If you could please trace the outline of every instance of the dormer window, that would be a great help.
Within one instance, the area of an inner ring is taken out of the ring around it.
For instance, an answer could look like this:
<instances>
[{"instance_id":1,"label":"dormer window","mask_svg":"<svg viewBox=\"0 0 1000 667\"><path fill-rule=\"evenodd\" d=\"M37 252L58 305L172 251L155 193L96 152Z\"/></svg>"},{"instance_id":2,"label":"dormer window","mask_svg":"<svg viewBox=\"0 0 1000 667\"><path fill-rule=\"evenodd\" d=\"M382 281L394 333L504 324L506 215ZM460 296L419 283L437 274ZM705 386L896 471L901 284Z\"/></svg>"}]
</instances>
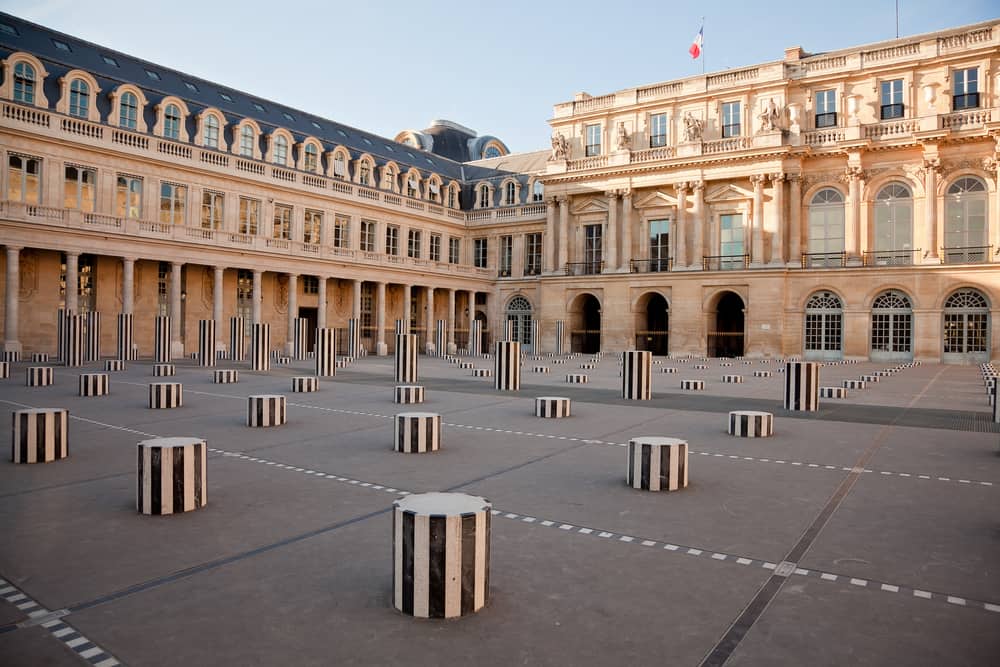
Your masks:
<instances>
[{"instance_id":1,"label":"dormer window","mask_svg":"<svg viewBox=\"0 0 1000 667\"><path fill-rule=\"evenodd\" d=\"M510 206L514 205L516 202L516 185L513 181L506 183L505 194L505 205Z\"/></svg>"},{"instance_id":2,"label":"dormer window","mask_svg":"<svg viewBox=\"0 0 1000 667\"><path fill-rule=\"evenodd\" d=\"M119 114L119 126L131 130L135 130L137 126L138 110L138 101L135 95L130 92L126 92L121 95Z\"/></svg>"},{"instance_id":3,"label":"dormer window","mask_svg":"<svg viewBox=\"0 0 1000 667\"><path fill-rule=\"evenodd\" d=\"M335 177L343 179L347 177L346 162L342 153L338 153L334 156L333 163L333 172Z\"/></svg>"},{"instance_id":4,"label":"dormer window","mask_svg":"<svg viewBox=\"0 0 1000 667\"><path fill-rule=\"evenodd\" d=\"M489 185L484 184L479 187L479 197L478 204L479 208L488 208L490 205L490 198Z\"/></svg>"},{"instance_id":5,"label":"dormer window","mask_svg":"<svg viewBox=\"0 0 1000 667\"><path fill-rule=\"evenodd\" d=\"M314 144L309 143L305 145L304 156L304 170L311 172L316 172L318 165L318 153Z\"/></svg>"},{"instance_id":6,"label":"dormer window","mask_svg":"<svg viewBox=\"0 0 1000 667\"><path fill-rule=\"evenodd\" d=\"M532 201L537 202L543 201L544 197L544 186L540 181L536 181L533 186Z\"/></svg>"},{"instance_id":7,"label":"dormer window","mask_svg":"<svg viewBox=\"0 0 1000 667\"><path fill-rule=\"evenodd\" d=\"M245 125L241 128L240 135L240 156L254 158L254 145L256 138L254 130L250 125Z\"/></svg>"},{"instance_id":8,"label":"dormer window","mask_svg":"<svg viewBox=\"0 0 1000 667\"><path fill-rule=\"evenodd\" d=\"M359 184L366 186L370 186L371 182L371 167L369 163L365 161L360 163L359 178Z\"/></svg>"},{"instance_id":9,"label":"dormer window","mask_svg":"<svg viewBox=\"0 0 1000 667\"><path fill-rule=\"evenodd\" d=\"M69 114L81 118L87 118L89 114L89 103L90 89L88 84L81 79L74 79L70 86L70 97Z\"/></svg>"},{"instance_id":10,"label":"dormer window","mask_svg":"<svg viewBox=\"0 0 1000 667\"><path fill-rule=\"evenodd\" d=\"M412 176L410 176L407 181L407 196L413 198L418 197L418 182L416 178Z\"/></svg>"},{"instance_id":11,"label":"dormer window","mask_svg":"<svg viewBox=\"0 0 1000 667\"><path fill-rule=\"evenodd\" d=\"M435 181L431 181L428 186L429 199L434 202L438 202L440 198L440 188L439 184Z\"/></svg>"},{"instance_id":12,"label":"dormer window","mask_svg":"<svg viewBox=\"0 0 1000 667\"><path fill-rule=\"evenodd\" d=\"M384 171L383 181L382 185L383 189L394 190L395 178L395 170L391 167L386 167Z\"/></svg>"},{"instance_id":13,"label":"dormer window","mask_svg":"<svg viewBox=\"0 0 1000 667\"><path fill-rule=\"evenodd\" d=\"M28 63L24 62L19 62L15 65L14 72L14 84L13 97L15 101L31 104L35 104L36 76L34 68Z\"/></svg>"},{"instance_id":14,"label":"dormer window","mask_svg":"<svg viewBox=\"0 0 1000 667\"><path fill-rule=\"evenodd\" d=\"M447 206L453 209L458 208L458 203L457 190L453 187L449 187L448 192L448 201Z\"/></svg>"},{"instance_id":15,"label":"dormer window","mask_svg":"<svg viewBox=\"0 0 1000 667\"><path fill-rule=\"evenodd\" d=\"M284 166L287 165L288 149L288 143L284 136L280 135L276 135L274 142L274 150L273 161L277 164Z\"/></svg>"},{"instance_id":16,"label":"dormer window","mask_svg":"<svg viewBox=\"0 0 1000 667\"><path fill-rule=\"evenodd\" d=\"M181 116L179 108L173 104L169 104L164 111L164 118L163 135L165 138L177 141L180 137L180 132Z\"/></svg>"},{"instance_id":17,"label":"dormer window","mask_svg":"<svg viewBox=\"0 0 1000 667\"><path fill-rule=\"evenodd\" d=\"M220 128L218 118L214 115L210 114L205 117L203 132L203 146L217 150L219 146L219 132Z\"/></svg>"}]
</instances>

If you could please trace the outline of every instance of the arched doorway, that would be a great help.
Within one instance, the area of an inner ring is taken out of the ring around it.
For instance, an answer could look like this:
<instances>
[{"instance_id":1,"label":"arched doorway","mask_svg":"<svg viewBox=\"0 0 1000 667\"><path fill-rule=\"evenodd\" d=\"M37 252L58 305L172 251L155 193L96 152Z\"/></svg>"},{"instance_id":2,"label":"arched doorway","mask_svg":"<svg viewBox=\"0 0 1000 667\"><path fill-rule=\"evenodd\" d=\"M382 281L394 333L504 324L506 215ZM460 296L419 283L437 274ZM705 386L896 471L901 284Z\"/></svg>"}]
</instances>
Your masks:
<instances>
[{"instance_id":1,"label":"arched doorway","mask_svg":"<svg viewBox=\"0 0 1000 667\"><path fill-rule=\"evenodd\" d=\"M839 297L831 292L824 291L813 294L805 305L804 353L805 359L838 359L842 358L843 304Z\"/></svg>"},{"instance_id":2,"label":"arched doorway","mask_svg":"<svg viewBox=\"0 0 1000 667\"><path fill-rule=\"evenodd\" d=\"M533 345L531 326L532 310L531 303L524 297L519 295L512 298L508 304L506 312L506 320L513 323L513 333L512 340L520 342L525 348Z\"/></svg>"},{"instance_id":3,"label":"arched doorway","mask_svg":"<svg viewBox=\"0 0 1000 667\"><path fill-rule=\"evenodd\" d=\"M871 312L871 332L870 357L872 361L909 361L913 359L912 346L913 323L912 318L912 305L908 296L896 290L889 290L880 294L873 300Z\"/></svg>"},{"instance_id":4,"label":"arched doorway","mask_svg":"<svg viewBox=\"0 0 1000 667\"><path fill-rule=\"evenodd\" d=\"M646 295L639 301L639 311L636 315L636 324L635 349L651 351L654 355L665 356L669 353L669 305L664 297L658 293L653 292ZM645 307L642 306L642 300L645 300Z\"/></svg>"},{"instance_id":5,"label":"arched doorway","mask_svg":"<svg viewBox=\"0 0 1000 667\"><path fill-rule=\"evenodd\" d=\"M600 303L596 297L590 294L584 294L577 297L571 310L572 317L571 326L571 352L594 353L601 351L601 310Z\"/></svg>"},{"instance_id":6,"label":"arched doorway","mask_svg":"<svg viewBox=\"0 0 1000 667\"><path fill-rule=\"evenodd\" d=\"M730 291L721 294L717 301L714 316L714 328L708 332L707 352L710 357L731 357L742 356L744 352L745 322L745 304L739 295Z\"/></svg>"},{"instance_id":7,"label":"arched doorway","mask_svg":"<svg viewBox=\"0 0 1000 667\"><path fill-rule=\"evenodd\" d=\"M977 363L988 362L990 358L989 331L989 306L985 298L979 291L971 289L962 289L949 296L944 305L943 322L943 361L947 363Z\"/></svg>"}]
</instances>

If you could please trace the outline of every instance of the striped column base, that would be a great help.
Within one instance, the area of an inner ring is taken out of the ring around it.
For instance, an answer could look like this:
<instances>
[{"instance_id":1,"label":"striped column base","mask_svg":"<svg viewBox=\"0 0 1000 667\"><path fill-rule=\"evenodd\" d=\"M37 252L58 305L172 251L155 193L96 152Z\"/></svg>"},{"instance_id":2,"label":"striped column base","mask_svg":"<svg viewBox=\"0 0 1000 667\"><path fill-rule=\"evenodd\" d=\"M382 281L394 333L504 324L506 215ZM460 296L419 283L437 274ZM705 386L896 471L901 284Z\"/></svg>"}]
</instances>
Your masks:
<instances>
[{"instance_id":1,"label":"striped column base","mask_svg":"<svg viewBox=\"0 0 1000 667\"><path fill-rule=\"evenodd\" d=\"M743 376L739 375L722 375L720 380L724 383L743 383Z\"/></svg>"},{"instance_id":2,"label":"striped column base","mask_svg":"<svg viewBox=\"0 0 1000 667\"><path fill-rule=\"evenodd\" d=\"M784 367L780 367L775 370L776 373L781 374L785 373L785 369Z\"/></svg>"},{"instance_id":3,"label":"striped column base","mask_svg":"<svg viewBox=\"0 0 1000 667\"><path fill-rule=\"evenodd\" d=\"M833 398L840 399L847 398L848 394L847 389L842 387L820 387L819 389L821 398Z\"/></svg>"},{"instance_id":4,"label":"striped column base","mask_svg":"<svg viewBox=\"0 0 1000 667\"><path fill-rule=\"evenodd\" d=\"M126 370L126 363L124 360L116 359L109 359L105 361L104 371L109 372L120 372Z\"/></svg>"},{"instance_id":5,"label":"striped column base","mask_svg":"<svg viewBox=\"0 0 1000 667\"><path fill-rule=\"evenodd\" d=\"M291 363L291 358L286 356L279 356L275 358L275 364L280 365L287 365Z\"/></svg>"},{"instance_id":6,"label":"striped column base","mask_svg":"<svg viewBox=\"0 0 1000 667\"><path fill-rule=\"evenodd\" d=\"M721 367L732 367L734 363L730 362L722 362L718 365Z\"/></svg>"},{"instance_id":7,"label":"striped column base","mask_svg":"<svg viewBox=\"0 0 1000 667\"><path fill-rule=\"evenodd\" d=\"M12 461L17 464L46 463L68 457L68 426L69 410L60 408L38 408L17 410L13 411L12 446Z\"/></svg>"},{"instance_id":8,"label":"striped column base","mask_svg":"<svg viewBox=\"0 0 1000 667\"><path fill-rule=\"evenodd\" d=\"M532 368L532 373L546 374L550 373L550 368L546 366L536 366Z\"/></svg>"},{"instance_id":9,"label":"striped column base","mask_svg":"<svg viewBox=\"0 0 1000 667\"><path fill-rule=\"evenodd\" d=\"M679 358L674 360L678 363L690 363L691 359L687 358Z\"/></svg>"},{"instance_id":10,"label":"striped column base","mask_svg":"<svg viewBox=\"0 0 1000 667\"><path fill-rule=\"evenodd\" d=\"M867 389L867 382L863 380L843 380L843 388L848 389Z\"/></svg>"},{"instance_id":11,"label":"striped column base","mask_svg":"<svg viewBox=\"0 0 1000 667\"><path fill-rule=\"evenodd\" d=\"M565 364L565 360L563 359L553 359L552 358L551 363L557 365Z\"/></svg>"},{"instance_id":12,"label":"striped column base","mask_svg":"<svg viewBox=\"0 0 1000 667\"><path fill-rule=\"evenodd\" d=\"M662 365L662 360L656 359L655 359L651 361L652 365Z\"/></svg>"},{"instance_id":13,"label":"striped column base","mask_svg":"<svg viewBox=\"0 0 1000 667\"><path fill-rule=\"evenodd\" d=\"M473 377L492 377L492 369L473 369L472 374Z\"/></svg>"},{"instance_id":14,"label":"striped column base","mask_svg":"<svg viewBox=\"0 0 1000 667\"><path fill-rule=\"evenodd\" d=\"M876 375L860 375L860 380L871 383L876 383L880 381L880 378Z\"/></svg>"},{"instance_id":15,"label":"striped column base","mask_svg":"<svg viewBox=\"0 0 1000 667\"><path fill-rule=\"evenodd\" d=\"M875 372L874 375L878 377L888 377L894 374L894 371L890 370L881 370Z\"/></svg>"},{"instance_id":16,"label":"striped column base","mask_svg":"<svg viewBox=\"0 0 1000 667\"><path fill-rule=\"evenodd\" d=\"M708 365L704 364L696 364L692 367L696 370L704 370L708 369Z\"/></svg>"},{"instance_id":17,"label":"striped column base","mask_svg":"<svg viewBox=\"0 0 1000 667\"><path fill-rule=\"evenodd\" d=\"M424 387L417 385L398 385L394 387L394 402L398 404L419 404L424 402Z\"/></svg>"},{"instance_id":18,"label":"striped column base","mask_svg":"<svg viewBox=\"0 0 1000 667\"><path fill-rule=\"evenodd\" d=\"M279 426L285 424L287 419L286 408L286 397L282 395L252 395L248 397L247 420L247 427L264 427Z\"/></svg>"},{"instance_id":19,"label":"striped column base","mask_svg":"<svg viewBox=\"0 0 1000 667\"><path fill-rule=\"evenodd\" d=\"M697 391L704 390L704 381L698 380L680 380L680 387L682 390L693 391Z\"/></svg>"},{"instance_id":20,"label":"striped column base","mask_svg":"<svg viewBox=\"0 0 1000 667\"><path fill-rule=\"evenodd\" d=\"M588 383L589 379L586 374L567 374L565 381L568 383Z\"/></svg>"},{"instance_id":21,"label":"striped column base","mask_svg":"<svg viewBox=\"0 0 1000 667\"><path fill-rule=\"evenodd\" d=\"M216 384L231 384L239 382L239 371L236 369L222 369L213 371L213 382Z\"/></svg>"},{"instance_id":22,"label":"striped column base","mask_svg":"<svg viewBox=\"0 0 1000 667\"><path fill-rule=\"evenodd\" d=\"M199 353L197 352L191 352L189 358L196 361L199 359Z\"/></svg>"},{"instance_id":23,"label":"striped column base","mask_svg":"<svg viewBox=\"0 0 1000 667\"><path fill-rule=\"evenodd\" d=\"M105 373L88 373L79 375L79 394L81 397L102 396L109 394L109 376Z\"/></svg>"},{"instance_id":24,"label":"striped column base","mask_svg":"<svg viewBox=\"0 0 1000 667\"><path fill-rule=\"evenodd\" d=\"M769 437L773 435L773 413L757 411L730 411L728 421L728 433L733 436L739 437L756 438Z\"/></svg>"},{"instance_id":25,"label":"striped column base","mask_svg":"<svg viewBox=\"0 0 1000 667\"><path fill-rule=\"evenodd\" d=\"M0 353L0 358L5 362L16 363L21 361L21 352L14 350L5 350Z\"/></svg>"},{"instance_id":26,"label":"striped column base","mask_svg":"<svg viewBox=\"0 0 1000 667\"><path fill-rule=\"evenodd\" d=\"M540 355L534 355L530 357L530 360L535 361L545 361L547 357Z\"/></svg>"},{"instance_id":27,"label":"striped column base","mask_svg":"<svg viewBox=\"0 0 1000 667\"><path fill-rule=\"evenodd\" d=\"M176 372L174 364L153 364L152 369L152 375L155 377L165 377L174 376Z\"/></svg>"},{"instance_id":28,"label":"striped column base","mask_svg":"<svg viewBox=\"0 0 1000 667\"><path fill-rule=\"evenodd\" d=\"M662 373L667 374L673 374L677 373L677 369L674 367L663 367L661 370Z\"/></svg>"},{"instance_id":29,"label":"striped column base","mask_svg":"<svg viewBox=\"0 0 1000 667\"><path fill-rule=\"evenodd\" d=\"M151 409L169 409L181 407L183 403L183 389L181 383L171 382L149 383L149 400L148 407Z\"/></svg>"},{"instance_id":30,"label":"striped column base","mask_svg":"<svg viewBox=\"0 0 1000 667\"><path fill-rule=\"evenodd\" d=\"M474 363L473 362L461 361L459 364L459 368L462 369L473 369L474 365Z\"/></svg>"},{"instance_id":31,"label":"striped column base","mask_svg":"<svg viewBox=\"0 0 1000 667\"><path fill-rule=\"evenodd\" d=\"M299 376L291 378L291 391L297 393L308 393L318 391L318 378L311 376Z\"/></svg>"},{"instance_id":32,"label":"striped column base","mask_svg":"<svg viewBox=\"0 0 1000 667\"><path fill-rule=\"evenodd\" d=\"M354 357L348 356L343 356L339 359L342 361L346 364L350 364L354 362Z\"/></svg>"},{"instance_id":33,"label":"striped column base","mask_svg":"<svg viewBox=\"0 0 1000 667\"><path fill-rule=\"evenodd\" d=\"M5 379L9 378L10 374L10 362L4 361L0 361L0 379Z\"/></svg>"},{"instance_id":34,"label":"striped column base","mask_svg":"<svg viewBox=\"0 0 1000 667\"><path fill-rule=\"evenodd\" d=\"M627 449L627 468L626 483L634 489L653 491L675 491L685 488L688 484L688 444L685 440L665 437L647 437L630 438Z\"/></svg>"},{"instance_id":35,"label":"striped column base","mask_svg":"<svg viewBox=\"0 0 1000 667\"><path fill-rule=\"evenodd\" d=\"M405 453L422 453L440 450L441 419L439 414L423 412L397 413L394 420L395 425L394 442L395 451Z\"/></svg>"},{"instance_id":36,"label":"striped column base","mask_svg":"<svg viewBox=\"0 0 1000 667\"><path fill-rule=\"evenodd\" d=\"M754 362L750 360L746 360L742 362L743 364L744 365L749 366L754 364Z\"/></svg>"},{"instance_id":37,"label":"striped column base","mask_svg":"<svg viewBox=\"0 0 1000 667\"><path fill-rule=\"evenodd\" d=\"M410 495L395 501L393 515L393 607L402 613L421 618L456 618L473 614L483 608L489 600L490 537L492 504L482 498L459 493L429 493Z\"/></svg>"},{"instance_id":38,"label":"striped column base","mask_svg":"<svg viewBox=\"0 0 1000 667\"><path fill-rule=\"evenodd\" d=\"M146 515L163 515L193 511L205 506L207 502L207 444L203 439L189 437L152 438L137 443L137 467L136 506L139 513Z\"/></svg>"},{"instance_id":39,"label":"striped column base","mask_svg":"<svg viewBox=\"0 0 1000 667\"><path fill-rule=\"evenodd\" d=\"M35 363L49 363L49 354L42 352L35 352L31 354L30 362Z\"/></svg>"},{"instance_id":40,"label":"striped column base","mask_svg":"<svg viewBox=\"0 0 1000 667\"><path fill-rule=\"evenodd\" d=\"M596 368L596 364L590 363L579 364L579 368L583 370L591 370Z\"/></svg>"},{"instance_id":41,"label":"striped column base","mask_svg":"<svg viewBox=\"0 0 1000 667\"><path fill-rule=\"evenodd\" d=\"M26 386L32 386L39 387L52 385L54 381L54 371L53 367L28 367L26 370Z\"/></svg>"},{"instance_id":42,"label":"striped column base","mask_svg":"<svg viewBox=\"0 0 1000 667\"><path fill-rule=\"evenodd\" d=\"M542 418L560 418L569 417L571 413L571 402L569 398L561 397L545 396L535 398L535 416Z\"/></svg>"},{"instance_id":43,"label":"striped column base","mask_svg":"<svg viewBox=\"0 0 1000 667\"><path fill-rule=\"evenodd\" d=\"M758 370L753 372L753 376L758 378L769 377L773 376L771 371L764 371Z\"/></svg>"},{"instance_id":44,"label":"striped column base","mask_svg":"<svg viewBox=\"0 0 1000 667\"><path fill-rule=\"evenodd\" d=\"M346 368L350 365L349 361L343 359L335 360L335 368L342 369Z\"/></svg>"}]
</instances>

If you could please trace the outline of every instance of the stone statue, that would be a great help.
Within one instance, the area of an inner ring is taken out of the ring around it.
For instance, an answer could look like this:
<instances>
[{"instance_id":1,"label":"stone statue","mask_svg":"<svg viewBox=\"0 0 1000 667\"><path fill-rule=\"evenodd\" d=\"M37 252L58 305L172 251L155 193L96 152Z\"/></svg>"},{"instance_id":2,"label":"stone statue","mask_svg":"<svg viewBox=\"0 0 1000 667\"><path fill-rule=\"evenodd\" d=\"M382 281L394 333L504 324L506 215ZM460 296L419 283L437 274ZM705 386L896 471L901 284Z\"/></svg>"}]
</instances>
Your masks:
<instances>
[{"instance_id":1,"label":"stone statue","mask_svg":"<svg viewBox=\"0 0 1000 667\"><path fill-rule=\"evenodd\" d=\"M696 142L702 140L703 126L703 122L697 118L688 110L683 117L684 127L684 142Z\"/></svg>"},{"instance_id":2,"label":"stone statue","mask_svg":"<svg viewBox=\"0 0 1000 667\"><path fill-rule=\"evenodd\" d=\"M760 131L765 132L778 130L779 113L773 98L771 98L763 110L758 116L761 122Z\"/></svg>"},{"instance_id":3,"label":"stone statue","mask_svg":"<svg viewBox=\"0 0 1000 667\"><path fill-rule=\"evenodd\" d=\"M626 130L623 122L619 122L617 132L617 151L623 151L630 150L631 144L631 138Z\"/></svg>"},{"instance_id":4,"label":"stone statue","mask_svg":"<svg viewBox=\"0 0 1000 667\"><path fill-rule=\"evenodd\" d=\"M551 138L552 149L552 153L550 157L550 161L558 161L567 160L569 157L569 148L567 140L562 133L558 133Z\"/></svg>"}]
</instances>

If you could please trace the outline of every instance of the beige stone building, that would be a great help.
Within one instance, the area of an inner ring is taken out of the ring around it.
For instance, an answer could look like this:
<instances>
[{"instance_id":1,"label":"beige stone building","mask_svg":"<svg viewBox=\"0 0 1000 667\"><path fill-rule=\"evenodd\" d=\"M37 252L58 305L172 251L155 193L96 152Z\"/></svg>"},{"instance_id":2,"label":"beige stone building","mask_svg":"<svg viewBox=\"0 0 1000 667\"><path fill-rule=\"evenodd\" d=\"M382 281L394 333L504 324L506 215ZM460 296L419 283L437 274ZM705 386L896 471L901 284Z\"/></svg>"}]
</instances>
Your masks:
<instances>
[{"instance_id":1,"label":"beige stone building","mask_svg":"<svg viewBox=\"0 0 1000 667\"><path fill-rule=\"evenodd\" d=\"M199 319L214 319L224 349L233 315L271 324L273 345L284 346L296 317L311 329L360 323L363 345L373 353L391 351L393 320L405 319L434 350L436 321L444 320L448 348L466 347L472 320L480 319L486 341L503 336L502 322L514 321L513 335L539 351L650 349L662 354L943 360L968 363L992 358L1000 346L995 320L1000 310L1000 194L1000 21L821 54L786 48L782 60L600 95L581 93L553 108L551 150L511 155L502 141L445 120L385 138L171 70L0 14L2 197L4 349L55 352L58 309L103 313L102 352L109 357L116 348L115 315L133 312L139 355L151 354L153 316L171 314L174 353L194 351Z\"/></svg>"}]
</instances>

